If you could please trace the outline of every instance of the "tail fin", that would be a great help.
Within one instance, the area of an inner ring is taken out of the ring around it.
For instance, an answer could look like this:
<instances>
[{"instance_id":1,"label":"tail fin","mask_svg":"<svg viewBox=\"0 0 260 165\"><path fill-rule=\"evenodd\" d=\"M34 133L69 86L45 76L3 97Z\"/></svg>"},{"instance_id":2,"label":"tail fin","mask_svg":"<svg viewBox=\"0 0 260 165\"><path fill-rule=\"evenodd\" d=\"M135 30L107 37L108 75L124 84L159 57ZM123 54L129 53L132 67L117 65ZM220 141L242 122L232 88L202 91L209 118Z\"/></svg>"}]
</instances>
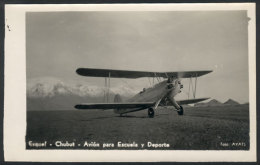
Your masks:
<instances>
[{"instance_id":1,"label":"tail fin","mask_svg":"<svg viewBox=\"0 0 260 165\"><path fill-rule=\"evenodd\" d=\"M116 94L114 98L114 102L117 103L122 102L122 99L120 95L118 94Z\"/></svg>"}]
</instances>

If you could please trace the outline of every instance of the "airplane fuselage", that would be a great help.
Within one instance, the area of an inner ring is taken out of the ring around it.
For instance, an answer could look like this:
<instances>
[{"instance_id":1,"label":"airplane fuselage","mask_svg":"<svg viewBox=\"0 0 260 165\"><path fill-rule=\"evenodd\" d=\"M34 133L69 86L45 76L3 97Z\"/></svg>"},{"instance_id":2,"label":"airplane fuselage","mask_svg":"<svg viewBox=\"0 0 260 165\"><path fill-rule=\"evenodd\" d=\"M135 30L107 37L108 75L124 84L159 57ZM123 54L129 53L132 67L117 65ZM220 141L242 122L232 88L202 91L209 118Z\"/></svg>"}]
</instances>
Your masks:
<instances>
[{"instance_id":1,"label":"airplane fuselage","mask_svg":"<svg viewBox=\"0 0 260 165\"><path fill-rule=\"evenodd\" d=\"M167 80L165 80L149 88L145 89L134 96L126 101L127 102L154 102L156 106L156 104L157 102L169 95L171 95L171 97L173 97L179 93L181 88L180 84L176 83L168 83ZM117 109L114 109L114 112L118 114L123 114L125 113L137 111L142 109L146 109L148 107L140 107L138 108Z\"/></svg>"}]
</instances>

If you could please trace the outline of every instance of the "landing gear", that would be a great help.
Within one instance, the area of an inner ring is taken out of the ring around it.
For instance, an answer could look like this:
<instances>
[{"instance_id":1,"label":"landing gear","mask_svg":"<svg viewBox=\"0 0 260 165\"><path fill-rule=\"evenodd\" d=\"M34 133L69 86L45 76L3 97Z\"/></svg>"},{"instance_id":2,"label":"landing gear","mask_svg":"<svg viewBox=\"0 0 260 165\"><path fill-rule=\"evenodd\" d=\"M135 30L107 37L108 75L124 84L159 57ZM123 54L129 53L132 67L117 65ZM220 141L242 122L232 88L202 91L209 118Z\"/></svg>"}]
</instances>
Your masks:
<instances>
[{"instance_id":1,"label":"landing gear","mask_svg":"<svg viewBox=\"0 0 260 165\"><path fill-rule=\"evenodd\" d=\"M149 118L153 118L154 116L154 109L153 108L149 108L148 110L148 114Z\"/></svg>"},{"instance_id":2,"label":"landing gear","mask_svg":"<svg viewBox=\"0 0 260 165\"><path fill-rule=\"evenodd\" d=\"M181 105L179 110L177 110L178 114L179 115L183 115L184 111L182 106Z\"/></svg>"}]
</instances>

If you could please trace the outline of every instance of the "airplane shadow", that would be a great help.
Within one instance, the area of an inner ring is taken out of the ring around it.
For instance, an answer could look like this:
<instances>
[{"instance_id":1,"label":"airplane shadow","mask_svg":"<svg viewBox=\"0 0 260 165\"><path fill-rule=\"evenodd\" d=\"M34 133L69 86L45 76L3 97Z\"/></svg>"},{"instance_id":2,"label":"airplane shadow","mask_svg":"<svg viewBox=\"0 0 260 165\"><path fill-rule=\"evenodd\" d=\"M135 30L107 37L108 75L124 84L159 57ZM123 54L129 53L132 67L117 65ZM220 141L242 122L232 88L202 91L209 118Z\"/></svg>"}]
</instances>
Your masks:
<instances>
[{"instance_id":1,"label":"airplane shadow","mask_svg":"<svg viewBox=\"0 0 260 165\"><path fill-rule=\"evenodd\" d=\"M85 121L100 120L112 118L116 118L114 117L119 118L150 118L147 116L137 116L129 115L125 115L123 116L107 116L97 117L85 119L79 120L80 121L84 122Z\"/></svg>"},{"instance_id":2,"label":"airplane shadow","mask_svg":"<svg viewBox=\"0 0 260 165\"><path fill-rule=\"evenodd\" d=\"M168 113L166 114L158 114L158 116L168 116L170 114Z\"/></svg>"},{"instance_id":3,"label":"airplane shadow","mask_svg":"<svg viewBox=\"0 0 260 165\"><path fill-rule=\"evenodd\" d=\"M147 116L134 116L130 115L127 115L123 116L117 116L115 117L126 118L150 118Z\"/></svg>"},{"instance_id":4,"label":"airplane shadow","mask_svg":"<svg viewBox=\"0 0 260 165\"><path fill-rule=\"evenodd\" d=\"M86 121L99 120L113 118L118 116L103 116L101 117L97 117L86 119L79 120L82 121Z\"/></svg>"},{"instance_id":5,"label":"airplane shadow","mask_svg":"<svg viewBox=\"0 0 260 165\"><path fill-rule=\"evenodd\" d=\"M141 118L139 119L150 118L147 116L141 116L127 115L119 116L120 115L116 116L105 116L95 117L86 119L78 120L82 122L96 120L102 120L112 118ZM159 114L154 116L155 117L161 116L168 115L170 114Z\"/></svg>"}]
</instances>

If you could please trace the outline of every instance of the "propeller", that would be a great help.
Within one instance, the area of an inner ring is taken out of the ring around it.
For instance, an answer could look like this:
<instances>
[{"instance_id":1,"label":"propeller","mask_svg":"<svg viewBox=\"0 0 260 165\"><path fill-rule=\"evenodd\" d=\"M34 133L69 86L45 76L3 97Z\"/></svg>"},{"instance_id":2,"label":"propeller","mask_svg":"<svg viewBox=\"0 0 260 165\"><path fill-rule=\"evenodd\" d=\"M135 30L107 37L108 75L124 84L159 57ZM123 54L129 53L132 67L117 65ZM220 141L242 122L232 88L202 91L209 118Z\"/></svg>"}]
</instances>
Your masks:
<instances>
[{"instance_id":1,"label":"propeller","mask_svg":"<svg viewBox=\"0 0 260 165\"><path fill-rule=\"evenodd\" d=\"M169 76L171 77L167 76L168 78L168 83L172 83L173 81L177 79L178 81L182 81L180 80L184 77L184 73L182 72L178 72L176 76Z\"/></svg>"},{"instance_id":2,"label":"propeller","mask_svg":"<svg viewBox=\"0 0 260 165\"><path fill-rule=\"evenodd\" d=\"M178 110L181 108L178 104L174 98L175 96L176 95L181 92L182 87L183 89L183 84L181 84L181 78L184 76L183 73L179 73L178 72L177 77L169 77L167 82L168 84L168 89L173 89L168 93L167 98L172 105Z\"/></svg>"},{"instance_id":3,"label":"propeller","mask_svg":"<svg viewBox=\"0 0 260 165\"><path fill-rule=\"evenodd\" d=\"M177 78L180 79L184 77L184 72L178 72L177 74Z\"/></svg>"}]
</instances>

